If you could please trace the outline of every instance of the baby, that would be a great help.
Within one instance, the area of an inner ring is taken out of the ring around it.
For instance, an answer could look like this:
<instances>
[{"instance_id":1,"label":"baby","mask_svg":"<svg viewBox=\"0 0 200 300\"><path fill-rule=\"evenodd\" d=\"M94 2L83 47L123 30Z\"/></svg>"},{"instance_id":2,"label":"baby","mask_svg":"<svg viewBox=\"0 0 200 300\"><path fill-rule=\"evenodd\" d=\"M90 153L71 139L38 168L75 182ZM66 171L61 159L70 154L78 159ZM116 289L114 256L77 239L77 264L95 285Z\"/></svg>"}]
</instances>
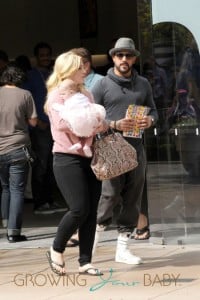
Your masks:
<instances>
[{"instance_id":1,"label":"baby","mask_svg":"<svg viewBox=\"0 0 200 300\"><path fill-rule=\"evenodd\" d=\"M77 141L71 141L75 143L70 147L70 150L77 150L82 148L86 156L91 157L92 155L91 147L94 135L96 130L100 125L106 114L104 107L95 103L91 103L88 97L79 91L77 86L72 79L66 79L59 85L59 92L64 101L63 105L57 103L53 104L53 108L58 111L62 119L66 120L70 125L73 132L77 137L81 138Z\"/></svg>"}]
</instances>

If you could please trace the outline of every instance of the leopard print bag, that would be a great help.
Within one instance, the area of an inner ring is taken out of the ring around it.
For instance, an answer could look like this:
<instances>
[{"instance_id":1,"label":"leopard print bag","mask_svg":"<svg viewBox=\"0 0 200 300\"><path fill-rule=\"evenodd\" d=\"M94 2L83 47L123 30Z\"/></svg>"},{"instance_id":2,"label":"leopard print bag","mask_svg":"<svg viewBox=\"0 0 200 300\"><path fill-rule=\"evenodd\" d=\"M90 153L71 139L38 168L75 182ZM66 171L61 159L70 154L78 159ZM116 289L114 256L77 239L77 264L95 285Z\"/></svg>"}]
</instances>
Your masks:
<instances>
[{"instance_id":1,"label":"leopard print bag","mask_svg":"<svg viewBox=\"0 0 200 300\"><path fill-rule=\"evenodd\" d=\"M120 133L113 131L102 134L98 134L94 142L93 149L93 157L91 163L91 167L98 180L104 180L113 178L136 168L138 164L137 159L137 154L135 148L126 141Z\"/></svg>"}]
</instances>

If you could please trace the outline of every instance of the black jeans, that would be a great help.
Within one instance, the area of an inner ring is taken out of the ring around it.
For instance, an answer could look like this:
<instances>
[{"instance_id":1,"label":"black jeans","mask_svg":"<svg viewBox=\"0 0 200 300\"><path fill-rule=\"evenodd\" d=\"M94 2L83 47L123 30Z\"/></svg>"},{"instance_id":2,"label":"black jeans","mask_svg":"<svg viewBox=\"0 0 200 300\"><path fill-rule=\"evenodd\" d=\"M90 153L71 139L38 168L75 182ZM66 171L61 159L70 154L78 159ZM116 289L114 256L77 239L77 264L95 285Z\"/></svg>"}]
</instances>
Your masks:
<instances>
[{"instance_id":1,"label":"black jeans","mask_svg":"<svg viewBox=\"0 0 200 300\"><path fill-rule=\"evenodd\" d=\"M61 219L53 245L54 250L61 253L64 252L67 242L76 230L79 229L79 241L80 255L79 262L81 266L91 262L93 245L96 226L97 208L101 190L101 182L97 180L91 169L90 165L91 159L75 155L56 153L54 155L53 168L57 184L62 194L68 205L69 209L62 219Z\"/></svg>"},{"instance_id":2,"label":"black jeans","mask_svg":"<svg viewBox=\"0 0 200 300\"><path fill-rule=\"evenodd\" d=\"M97 222L98 224L107 225L111 224L113 216L114 209L119 203L121 207L116 220L117 226L119 232L132 232L137 225L141 204L142 199L145 180L146 162L146 158L143 146L141 144L137 150L138 166L133 170L112 179L103 181L101 195L98 207Z\"/></svg>"}]
</instances>

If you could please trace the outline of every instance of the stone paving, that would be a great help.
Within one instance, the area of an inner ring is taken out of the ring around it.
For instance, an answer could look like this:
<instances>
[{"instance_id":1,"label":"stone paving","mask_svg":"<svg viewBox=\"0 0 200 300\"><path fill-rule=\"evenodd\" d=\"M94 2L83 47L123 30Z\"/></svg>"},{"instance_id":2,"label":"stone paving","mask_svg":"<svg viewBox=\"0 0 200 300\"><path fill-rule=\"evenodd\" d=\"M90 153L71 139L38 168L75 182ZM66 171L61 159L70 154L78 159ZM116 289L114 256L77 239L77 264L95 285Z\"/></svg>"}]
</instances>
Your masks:
<instances>
[{"instance_id":1,"label":"stone paving","mask_svg":"<svg viewBox=\"0 0 200 300\"><path fill-rule=\"evenodd\" d=\"M155 242L154 236L148 241L139 241L131 240L131 250L137 255L142 257L144 262L142 265L134 266L114 262L114 258L117 233L114 227L104 232L101 237L99 245L93 259L93 264L101 269L105 274L101 277L84 276L78 274L78 264L77 260L78 254L78 247L72 248L66 248L65 255L66 264L68 272L66 277L59 277L54 274L49 267L45 254L52 242L56 229L56 225L62 215L57 214L45 217L32 216L32 219L37 218L38 222L37 226L29 227L25 226L22 232L28 236L28 241L19 243L11 244L7 242L4 229L0 229L0 296L2 300L55 300L127 300L184 300L188 299L199 300L200 272L200 245L163 245ZM30 210L27 214L30 226Z\"/></svg>"}]
</instances>

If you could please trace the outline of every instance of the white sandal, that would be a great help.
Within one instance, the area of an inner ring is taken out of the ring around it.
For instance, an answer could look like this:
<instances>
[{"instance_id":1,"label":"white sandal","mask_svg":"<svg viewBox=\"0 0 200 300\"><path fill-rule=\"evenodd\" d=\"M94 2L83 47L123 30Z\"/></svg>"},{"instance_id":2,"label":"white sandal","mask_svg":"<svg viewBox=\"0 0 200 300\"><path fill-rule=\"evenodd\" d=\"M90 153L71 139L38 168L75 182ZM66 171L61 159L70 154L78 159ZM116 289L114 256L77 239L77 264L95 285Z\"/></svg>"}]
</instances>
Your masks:
<instances>
[{"instance_id":1,"label":"white sandal","mask_svg":"<svg viewBox=\"0 0 200 300\"><path fill-rule=\"evenodd\" d=\"M103 275L103 273L101 271L90 264L88 264L90 263L86 264L82 266L79 267L79 274L83 275L98 276Z\"/></svg>"}]
</instances>

